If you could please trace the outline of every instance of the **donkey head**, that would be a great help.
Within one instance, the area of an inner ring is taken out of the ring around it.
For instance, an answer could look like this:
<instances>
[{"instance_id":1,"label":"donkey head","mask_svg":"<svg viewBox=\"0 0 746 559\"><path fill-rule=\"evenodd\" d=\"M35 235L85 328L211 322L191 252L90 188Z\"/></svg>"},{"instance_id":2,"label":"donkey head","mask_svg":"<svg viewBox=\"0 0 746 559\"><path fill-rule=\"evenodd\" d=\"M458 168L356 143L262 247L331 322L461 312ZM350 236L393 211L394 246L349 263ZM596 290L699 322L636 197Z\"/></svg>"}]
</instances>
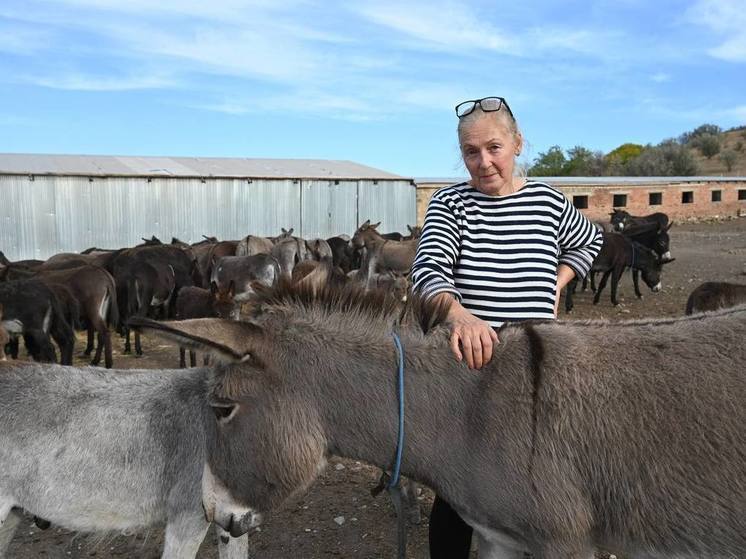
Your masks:
<instances>
[{"instance_id":1,"label":"donkey head","mask_svg":"<svg viewBox=\"0 0 746 559\"><path fill-rule=\"evenodd\" d=\"M370 224L370 220L366 220L356 231L350 242L354 249L360 249L364 247L366 240L380 236L376 229L380 224L380 222L374 224Z\"/></svg>"},{"instance_id":2,"label":"donkey head","mask_svg":"<svg viewBox=\"0 0 746 559\"><path fill-rule=\"evenodd\" d=\"M635 242L635 247L639 255L641 276L646 285L654 292L660 291L661 287L661 277L663 265L675 261L675 258L670 258L667 260L662 259L657 253L640 245Z\"/></svg>"},{"instance_id":3,"label":"donkey head","mask_svg":"<svg viewBox=\"0 0 746 559\"><path fill-rule=\"evenodd\" d=\"M203 478L203 504L207 517L237 537L256 524L261 513L276 507L293 495L307 489L326 464L327 445L318 413L307 403L285 369L296 361L293 349L278 341L275 328L271 333L255 323L229 321L218 319L199 319L174 322L157 322L146 319L131 319L132 327L151 330L184 346L216 355L219 363L212 371L206 394L207 403L214 413L208 426L208 457Z\"/></svg>"},{"instance_id":4,"label":"donkey head","mask_svg":"<svg viewBox=\"0 0 746 559\"><path fill-rule=\"evenodd\" d=\"M240 303L235 301L235 283L232 279L226 289L219 289L217 283L213 281L210 285L210 290L212 297L212 303L213 309L218 317L233 320L238 320L240 316Z\"/></svg>"},{"instance_id":5,"label":"donkey head","mask_svg":"<svg viewBox=\"0 0 746 559\"><path fill-rule=\"evenodd\" d=\"M610 222L613 230L618 231L622 231L628 223L630 217L631 217L629 213L623 210L615 209L610 214L611 217Z\"/></svg>"}]
</instances>

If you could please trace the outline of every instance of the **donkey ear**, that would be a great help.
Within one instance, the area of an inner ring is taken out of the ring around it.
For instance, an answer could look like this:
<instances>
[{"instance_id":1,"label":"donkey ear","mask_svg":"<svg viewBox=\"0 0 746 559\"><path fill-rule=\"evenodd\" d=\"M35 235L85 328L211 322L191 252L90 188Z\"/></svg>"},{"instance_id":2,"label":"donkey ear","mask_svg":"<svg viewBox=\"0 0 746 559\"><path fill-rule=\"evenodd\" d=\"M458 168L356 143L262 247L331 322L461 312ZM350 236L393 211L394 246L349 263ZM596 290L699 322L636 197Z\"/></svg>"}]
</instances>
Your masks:
<instances>
[{"instance_id":1,"label":"donkey ear","mask_svg":"<svg viewBox=\"0 0 746 559\"><path fill-rule=\"evenodd\" d=\"M661 265L664 265L672 262L676 260L676 258L670 258L670 259L662 261L661 260Z\"/></svg>"},{"instance_id":2,"label":"donkey ear","mask_svg":"<svg viewBox=\"0 0 746 559\"><path fill-rule=\"evenodd\" d=\"M665 230L666 231L670 230L674 224L674 223L672 220L668 225Z\"/></svg>"},{"instance_id":3,"label":"donkey ear","mask_svg":"<svg viewBox=\"0 0 746 559\"><path fill-rule=\"evenodd\" d=\"M134 317L129 320L129 326L137 330L149 331L158 336L175 342L189 349L209 352L225 362L241 362L253 357L257 358L256 351L266 343L263 329L252 323L213 318L158 322L147 318Z\"/></svg>"},{"instance_id":4,"label":"donkey ear","mask_svg":"<svg viewBox=\"0 0 746 559\"><path fill-rule=\"evenodd\" d=\"M360 226L361 229L366 228L370 226L370 219L369 219Z\"/></svg>"},{"instance_id":5,"label":"donkey ear","mask_svg":"<svg viewBox=\"0 0 746 559\"><path fill-rule=\"evenodd\" d=\"M370 225L370 228L375 229L381 224L380 220L379 222Z\"/></svg>"}]
</instances>

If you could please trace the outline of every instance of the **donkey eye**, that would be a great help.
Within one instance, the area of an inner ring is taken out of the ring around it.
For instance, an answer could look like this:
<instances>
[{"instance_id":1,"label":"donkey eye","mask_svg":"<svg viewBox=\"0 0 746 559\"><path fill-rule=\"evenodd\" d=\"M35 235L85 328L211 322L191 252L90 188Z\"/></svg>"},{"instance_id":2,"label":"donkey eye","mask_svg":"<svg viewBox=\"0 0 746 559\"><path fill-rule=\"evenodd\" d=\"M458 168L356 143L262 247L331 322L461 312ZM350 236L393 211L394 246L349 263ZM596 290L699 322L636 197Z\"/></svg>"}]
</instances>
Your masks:
<instances>
[{"instance_id":1,"label":"donkey eye","mask_svg":"<svg viewBox=\"0 0 746 559\"><path fill-rule=\"evenodd\" d=\"M234 403L211 403L211 407L219 423L226 423L230 421L235 415L238 408L238 404Z\"/></svg>"}]
</instances>

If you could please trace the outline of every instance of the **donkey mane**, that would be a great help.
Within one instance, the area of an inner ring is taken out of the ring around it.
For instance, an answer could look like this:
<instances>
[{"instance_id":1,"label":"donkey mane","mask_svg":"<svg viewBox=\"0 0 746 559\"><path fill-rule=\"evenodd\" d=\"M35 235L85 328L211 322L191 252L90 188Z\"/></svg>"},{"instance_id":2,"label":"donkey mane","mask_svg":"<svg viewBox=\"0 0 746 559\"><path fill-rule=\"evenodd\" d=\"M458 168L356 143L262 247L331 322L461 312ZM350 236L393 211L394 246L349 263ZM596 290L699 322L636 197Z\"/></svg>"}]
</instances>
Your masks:
<instances>
[{"instance_id":1,"label":"donkey mane","mask_svg":"<svg viewBox=\"0 0 746 559\"><path fill-rule=\"evenodd\" d=\"M740 313L746 311L746 304L742 304L737 306L694 314L660 318L645 318L617 321L611 321L607 319L602 319L572 320L568 321L564 320L546 321L548 323L557 325L590 326L605 326L612 325L616 328L620 328L635 327L653 325L664 325L703 320L713 316L723 316ZM512 324L506 324L505 327L511 327L520 326L525 323L516 323Z\"/></svg>"},{"instance_id":2,"label":"donkey mane","mask_svg":"<svg viewBox=\"0 0 746 559\"><path fill-rule=\"evenodd\" d=\"M257 306L260 314L267 311L268 307L285 306L299 306L307 310L317 310L325 314L340 312L355 315L374 321L397 321L403 324L415 323L425 334L446 321L450 303L438 302L415 295L409 294L405 303L389 292L381 289L367 289L355 283L338 284L331 282L316 290L311 285L295 284L282 277L274 287L255 286L256 295L251 299Z\"/></svg>"}]
</instances>

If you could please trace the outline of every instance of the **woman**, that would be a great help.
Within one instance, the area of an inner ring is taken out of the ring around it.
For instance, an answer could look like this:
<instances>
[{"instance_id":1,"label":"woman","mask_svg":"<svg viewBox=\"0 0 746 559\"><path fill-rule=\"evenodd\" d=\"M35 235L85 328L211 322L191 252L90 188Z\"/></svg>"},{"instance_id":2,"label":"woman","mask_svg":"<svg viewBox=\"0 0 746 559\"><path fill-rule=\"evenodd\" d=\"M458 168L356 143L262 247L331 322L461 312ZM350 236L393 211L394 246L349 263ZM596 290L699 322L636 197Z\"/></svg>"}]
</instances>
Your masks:
<instances>
[{"instance_id":1,"label":"woman","mask_svg":"<svg viewBox=\"0 0 746 559\"><path fill-rule=\"evenodd\" d=\"M426 297L451 300L449 315L451 348L457 361L465 360L469 368L478 369L488 363L498 339L495 329L505 323L533 319L555 319L560 291L574 277L584 278L601 247L603 237L590 222L557 190L546 184L517 176L515 159L521 152L523 140L512 112L503 97L488 97L457 104L458 136L462 158L471 178L466 182L441 189L433 195L426 213L424 227L411 273L415 290ZM469 557L472 530L447 503L436 497L430 519L430 554L433 559Z\"/></svg>"}]
</instances>

